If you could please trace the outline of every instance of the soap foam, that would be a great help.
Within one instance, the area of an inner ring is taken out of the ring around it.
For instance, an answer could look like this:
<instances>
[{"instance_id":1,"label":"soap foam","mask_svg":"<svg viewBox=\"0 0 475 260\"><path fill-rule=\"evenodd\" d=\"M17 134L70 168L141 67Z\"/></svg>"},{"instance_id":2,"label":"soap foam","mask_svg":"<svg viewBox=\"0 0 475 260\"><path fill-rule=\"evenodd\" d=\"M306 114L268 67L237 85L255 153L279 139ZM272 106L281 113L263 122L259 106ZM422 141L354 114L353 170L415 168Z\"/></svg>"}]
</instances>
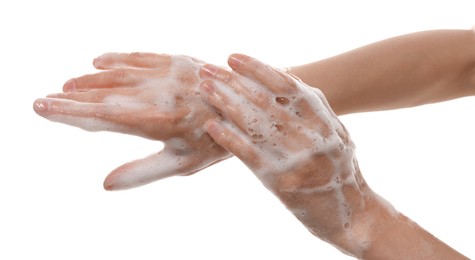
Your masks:
<instances>
[{"instance_id":1,"label":"soap foam","mask_svg":"<svg viewBox=\"0 0 475 260\"><path fill-rule=\"evenodd\" d=\"M93 132L104 131L109 131L121 133L133 134L138 135L144 134L132 128L119 124L107 121L92 117L81 117L68 115L58 114L53 114L48 116L48 119L54 122L58 122L66 124L73 126L78 127L84 130Z\"/></svg>"},{"instance_id":2,"label":"soap foam","mask_svg":"<svg viewBox=\"0 0 475 260\"><path fill-rule=\"evenodd\" d=\"M210 152L211 149L218 144L214 143L203 149L203 153L197 156L195 151L190 148L185 140L181 138L170 138L165 143L164 149L158 153L149 156L143 159L137 160L124 165L113 171L108 177L106 181L107 185L111 185L116 189L126 189L135 187L140 185L144 185L158 180L178 175L188 175L205 168L218 161L228 158L229 154Z\"/></svg>"},{"instance_id":3,"label":"soap foam","mask_svg":"<svg viewBox=\"0 0 475 260\"><path fill-rule=\"evenodd\" d=\"M248 140L254 144L258 163L254 165L248 165L267 188L279 196L283 195L300 198L301 202L287 206L291 212L309 228L311 232L326 240L332 235L320 229L319 224L312 222L311 212L313 207L310 202L305 202L305 198L323 196L330 196L328 200L335 200L334 206L337 213L336 222L343 231L346 241L358 241L352 231L354 223L352 218L354 210L360 210L365 207L365 194L358 186L365 181L357 181L358 168L355 157L354 146L343 126L329 106L321 92L313 89L296 80L298 91L290 96L276 95L268 89L262 87L251 79L239 77L239 81L255 96L263 96L268 98L259 105L250 103L248 99L223 83L215 80L213 84L232 101L228 105L241 112L248 127L244 129L239 129L233 124L226 121L222 123L239 135L242 140ZM308 187L304 185L298 185L287 187L281 187L278 181L307 161L314 160L319 156L326 156L332 165L329 182L313 187ZM350 204L345 189L350 189L358 194L360 198L358 205ZM366 239L363 244L357 245L362 252L371 245L370 241ZM299 110L306 107L310 109ZM292 136L297 138L288 138Z\"/></svg>"},{"instance_id":4,"label":"soap foam","mask_svg":"<svg viewBox=\"0 0 475 260\"><path fill-rule=\"evenodd\" d=\"M131 96L120 95L114 94L115 95L110 95L105 97L103 101L105 104L109 104L114 105L118 107L125 107L130 109L140 111L138 110L143 110L147 109L147 104L140 100L139 98Z\"/></svg>"}]
</instances>

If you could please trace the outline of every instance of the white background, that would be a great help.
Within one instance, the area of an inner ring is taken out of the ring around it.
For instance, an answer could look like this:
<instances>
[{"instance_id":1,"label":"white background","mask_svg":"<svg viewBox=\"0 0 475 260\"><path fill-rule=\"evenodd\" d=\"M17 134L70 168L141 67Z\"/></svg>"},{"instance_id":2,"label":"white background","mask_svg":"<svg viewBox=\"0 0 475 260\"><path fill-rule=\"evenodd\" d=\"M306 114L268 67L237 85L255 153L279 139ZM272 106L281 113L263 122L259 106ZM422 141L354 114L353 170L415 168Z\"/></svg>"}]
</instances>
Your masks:
<instances>
[{"instance_id":1,"label":"white background","mask_svg":"<svg viewBox=\"0 0 475 260\"><path fill-rule=\"evenodd\" d=\"M408 3L397 1L241 1L212 1L1 1L0 6L0 70L1 96L0 159L0 259L351 259L313 236L276 200L238 160L228 160L190 177L171 178L137 189L119 192L105 192L101 183L108 172L126 161L142 157L161 149L160 143L112 133L89 133L66 125L54 124L36 115L31 107L34 99L59 91L66 79L93 72L92 59L106 51L144 51L190 55L223 66L228 55L234 52L247 53L275 66L297 65L328 57L376 41L402 34L431 29L466 29L475 24L475 4L471 1L412 1ZM470 257L475 257L473 200L474 196L475 98L465 98L446 103L395 111L361 114L342 117L357 146L357 153L364 176L372 187L404 213L447 243Z\"/></svg>"}]
</instances>

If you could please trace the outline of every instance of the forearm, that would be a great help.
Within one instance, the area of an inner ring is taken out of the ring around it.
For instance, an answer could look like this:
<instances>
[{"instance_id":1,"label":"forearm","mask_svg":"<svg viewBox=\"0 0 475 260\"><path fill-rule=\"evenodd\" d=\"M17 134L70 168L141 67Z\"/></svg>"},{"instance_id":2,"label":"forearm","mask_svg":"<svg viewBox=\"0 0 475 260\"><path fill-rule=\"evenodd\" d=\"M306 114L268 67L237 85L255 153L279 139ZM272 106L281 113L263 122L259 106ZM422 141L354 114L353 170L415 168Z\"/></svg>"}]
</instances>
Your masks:
<instances>
[{"instance_id":1,"label":"forearm","mask_svg":"<svg viewBox=\"0 0 475 260\"><path fill-rule=\"evenodd\" d=\"M417 33L396 37L359 48L349 52L317 62L300 66L292 67L289 72L295 75L311 86L319 88L325 95L336 113L340 114L401 108L448 100L465 96L475 95L475 33L471 30L437 30Z\"/></svg>"},{"instance_id":2,"label":"forearm","mask_svg":"<svg viewBox=\"0 0 475 260\"><path fill-rule=\"evenodd\" d=\"M370 214L371 218L370 227L368 224L368 216L362 214L358 221L364 228L368 226L365 239L369 238L367 242L368 246L363 253L361 259L390 259L425 260L423 259L438 260L451 259L455 260L468 258L459 253L429 233L417 224L402 214L388 210L387 206L384 202L375 206ZM382 201L375 200L376 204Z\"/></svg>"}]
</instances>

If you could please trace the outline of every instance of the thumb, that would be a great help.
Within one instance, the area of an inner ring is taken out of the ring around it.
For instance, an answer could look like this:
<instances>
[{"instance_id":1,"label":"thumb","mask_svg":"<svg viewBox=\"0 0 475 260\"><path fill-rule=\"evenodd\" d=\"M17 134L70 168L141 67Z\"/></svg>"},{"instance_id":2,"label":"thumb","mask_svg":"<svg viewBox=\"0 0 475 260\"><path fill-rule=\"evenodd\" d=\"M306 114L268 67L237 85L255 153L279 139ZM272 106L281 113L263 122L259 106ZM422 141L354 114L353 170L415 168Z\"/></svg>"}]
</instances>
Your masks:
<instances>
[{"instance_id":1,"label":"thumb","mask_svg":"<svg viewBox=\"0 0 475 260\"><path fill-rule=\"evenodd\" d=\"M215 149L212 151L191 151L187 153L177 153L175 149L170 148L166 145L165 148L160 152L138 160L132 161L121 166L111 172L106 178L104 182L104 188L107 190L121 190L133 188L147 184L165 178L178 175L189 175L197 172L215 163L225 159L231 156L228 152L223 149Z\"/></svg>"}]
</instances>

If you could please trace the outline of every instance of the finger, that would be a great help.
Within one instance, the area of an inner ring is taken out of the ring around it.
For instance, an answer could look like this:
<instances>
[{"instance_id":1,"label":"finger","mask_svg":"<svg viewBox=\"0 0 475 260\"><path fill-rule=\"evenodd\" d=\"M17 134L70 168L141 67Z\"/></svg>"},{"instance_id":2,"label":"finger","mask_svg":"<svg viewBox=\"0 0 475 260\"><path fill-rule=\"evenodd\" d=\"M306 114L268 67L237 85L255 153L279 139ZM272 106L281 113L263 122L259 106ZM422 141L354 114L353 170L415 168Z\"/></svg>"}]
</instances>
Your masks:
<instances>
[{"instance_id":1,"label":"finger","mask_svg":"<svg viewBox=\"0 0 475 260\"><path fill-rule=\"evenodd\" d=\"M257 151L254 144L250 141L249 137L241 132L230 124L225 125L215 120L211 119L205 123L204 128L205 130L217 144L221 146L236 156L252 169L257 169L261 167L262 160Z\"/></svg>"},{"instance_id":2,"label":"finger","mask_svg":"<svg viewBox=\"0 0 475 260\"><path fill-rule=\"evenodd\" d=\"M295 82L292 78L278 70L275 69L268 65L248 56L240 54L234 54L229 57L228 62L229 66L235 71L244 76L254 79L268 89L276 93L285 94L289 94L293 92L296 88Z\"/></svg>"},{"instance_id":3,"label":"finger","mask_svg":"<svg viewBox=\"0 0 475 260\"><path fill-rule=\"evenodd\" d=\"M239 129L244 132L248 132L248 123L252 120L246 120L246 115L243 114L241 107L245 107L250 106L243 97L234 95L235 96L230 97L231 93L226 93L226 87L219 88L215 87L214 83L209 80L204 80L200 85L200 89L202 90L203 96L206 99L207 103L214 107L218 110L218 113L235 124ZM227 89L227 92L232 92L232 90Z\"/></svg>"},{"instance_id":4,"label":"finger","mask_svg":"<svg viewBox=\"0 0 475 260\"><path fill-rule=\"evenodd\" d=\"M236 79L236 75L222 68L220 68L211 64L206 64L201 67L200 72L200 76L203 78L211 78L219 81L226 85L231 87L236 94L243 95L244 97L258 106L261 107L268 103L268 97L261 91L255 88L255 84L250 81L246 81L244 78Z\"/></svg>"},{"instance_id":5,"label":"finger","mask_svg":"<svg viewBox=\"0 0 475 260\"><path fill-rule=\"evenodd\" d=\"M151 53L141 52L134 52L132 53L106 53L94 59L93 64L95 68L104 70L105 69L128 68L160 68L169 67L171 63L171 56L169 55Z\"/></svg>"},{"instance_id":6,"label":"finger","mask_svg":"<svg viewBox=\"0 0 475 260\"><path fill-rule=\"evenodd\" d=\"M140 108L140 104L127 106L118 106L114 104L96 103L83 103L71 100L56 99L50 98L43 98L35 101L34 106L35 112L41 116L49 120L75 126L88 131L110 131L128 134L132 134L148 138L161 139L169 135L173 128L172 122L175 120L175 115L171 113L147 113L147 110ZM154 128L151 132L145 130Z\"/></svg>"},{"instance_id":7,"label":"finger","mask_svg":"<svg viewBox=\"0 0 475 260\"><path fill-rule=\"evenodd\" d=\"M177 175L176 171L179 161L179 157L174 157L169 153L162 151L158 153L151 155L145 158L133 161L125 164L112 171L106 178L103 185L105 190L120 190L133 188L147 184L157 180Z\"/></svg>"},{"instance_id":8,"label":"finger","mask_svg":"<svg viewBox=\"0 0 475 260\"><path fill-rule=\"evenodd\" d=\"M143 80L151 76L152 72L146 70L130 69L122 68L120 69L116 69L104 71L99 73L86 75L76 78L67 81L63 86L63 91L66 92L79 91L83 91L93 89L113 88L122 87L133 87L138 85L143 82ZM161 75L160 71L153 72L153 76L159 76Z\"/></svg>"},{"instance_id":9,"label":"finger","mask_svg":"<svg viewBox=\"0 0 475 260\"><path fill-rule=\"evenodd\" d=\"M203 151L189 152L185 154L176 153L173 149L169 149L166 143L165 148L159 153L151 155L145 158L127 163L112 171L106 178L104 182L104 188L107 190L119 190L128 189L140 186L162 179L173 176L182 175L186 176L197 172L213 164L230 157L230 155L221 148L221 150Z\"/></svg>"},{"instance_id":10,"label":"finger","mask_svg":"<svg viewBox=\"0 0 475 260\"><path fill-rule=\"evenodd\" d=\"M120 124L125 122L126 114L131 113L119 107L116 107L109 104L83 103L70 100L66 100L49 98L43 98L35 101L34 108L36 113L52 121L64 123L69 125L76 126L89 131L100 131L104 130L122 132Z\"/></svg>"},{"instance_id":11,"label":"finger","mask_svg":"<svg viewBox=\"0 0 475 260\"><path fill-rule=\"evenodd\" d=\"M67 92L51 94L46 97L50 98L65 99L72 100L80 102L95 103L100 103L104 102L107 103L107 97L114 97L119 95L122 96L136 96L141 90L134 88L124 88L119 90L117 89L95 89L83 92Z\"/></svg>"}]
</instances>

